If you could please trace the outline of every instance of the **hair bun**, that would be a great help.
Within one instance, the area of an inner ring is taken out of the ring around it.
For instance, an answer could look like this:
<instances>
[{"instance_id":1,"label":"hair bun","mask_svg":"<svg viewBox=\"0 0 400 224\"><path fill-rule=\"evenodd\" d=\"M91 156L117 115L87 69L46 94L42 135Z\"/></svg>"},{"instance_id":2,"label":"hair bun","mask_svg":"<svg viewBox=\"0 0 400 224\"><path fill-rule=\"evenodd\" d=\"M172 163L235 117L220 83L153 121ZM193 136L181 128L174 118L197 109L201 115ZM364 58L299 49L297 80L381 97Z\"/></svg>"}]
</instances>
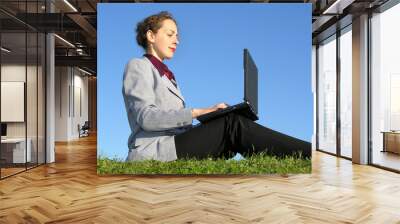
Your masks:
<instances>
[{"instance_id":1,"label":"hair bun","mask_svg":"<svg viewBox=\"0 0 400 224\"><path fill-rule=\"evenodd\" d=\"M145 50L147 50L148 46L146 34L148 30L152 30L153 32L157 32L161 27L163 21L167 19L174 21L176 25L177 24L171 13L170 13L166 11L162 11L158 13L147 17L143 20L137 23L136 28L136 38L137 44L143 48Z\"/></svg>"}]
</instances>

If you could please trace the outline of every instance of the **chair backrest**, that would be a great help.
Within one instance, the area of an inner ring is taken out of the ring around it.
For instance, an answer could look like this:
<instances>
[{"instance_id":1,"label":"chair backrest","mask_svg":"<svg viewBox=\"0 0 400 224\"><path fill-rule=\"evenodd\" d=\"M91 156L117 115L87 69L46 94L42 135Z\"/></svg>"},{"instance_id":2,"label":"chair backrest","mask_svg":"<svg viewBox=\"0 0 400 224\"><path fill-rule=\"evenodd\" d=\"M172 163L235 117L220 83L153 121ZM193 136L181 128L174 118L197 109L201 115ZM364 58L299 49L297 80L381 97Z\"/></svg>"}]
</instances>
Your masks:
<instances>
[{"instance_id":1,"label":"chair backrest","mask_svg":"<svg viewBox=\"0 0 400 224\"><path fill-rule=\"evenodd\" d=\"M90 126L89 123L90 125L89 121L85 121L84 126L83 124L82 128L87 128L87 130Z\"/></svg>"}]
</instances>

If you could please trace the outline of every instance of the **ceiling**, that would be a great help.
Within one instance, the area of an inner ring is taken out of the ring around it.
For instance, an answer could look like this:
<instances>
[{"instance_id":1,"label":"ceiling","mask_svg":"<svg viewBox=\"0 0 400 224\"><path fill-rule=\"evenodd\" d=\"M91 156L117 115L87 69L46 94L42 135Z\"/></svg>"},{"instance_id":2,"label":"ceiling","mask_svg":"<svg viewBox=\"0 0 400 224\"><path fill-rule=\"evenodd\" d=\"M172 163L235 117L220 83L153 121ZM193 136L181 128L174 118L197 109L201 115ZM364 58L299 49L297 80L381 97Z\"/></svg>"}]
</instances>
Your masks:
<instances>
[{"instance_id":1,"label":"ceiling","mask_svg":"<svg viewBox=\"0 0 400 224\"><path fill-rule=\"evenodd\" d=\"M79 66L96 73L97 37L97 16L96 7L97 3L138 2L189 2L176 0L174 1L151 1L147 0L141 1L127 0L123 1L117 0L47 0L48 4L46 7L46 0L29 0L25 1L11 0L1 0L0 5L0 21L2 32L2 43L8 43L8 48L15 48L15 54L24 54L25 39L24 36L25 29L36 32L55 32L58 36L55 41L56 65L60 65ZM353 16L361 12L375 8L388 0L263 0L253 0L249 1L233 0L232 2L277 3L312 3L312 9L313 13L312 20L313 30L312 35L314 43L331 27L338 21L349 15ZM27 51L34 53L36 41L30 42L30 36ZM226 1L204 0L202 2L224 2Z\"/></svg>"},{"instance_id":2,"label":"ceiling","mask_svg":"<svg viewBox=\"0 0 400 224\"><path fill-rule=\"evenodd\" d=\"M38 33L49 32L53 32L58 35L55 38L55 60L56 66L78 66L96 75L97 24L96 6L99 1L95 0L71 0L67 1L59 0L50 0L46 6L46 1L29 0L25 1L11 0L0 0L0 21L2 33L2 45L13 51L7 54L2 54L2 59L15 62L19 60L24 60L26 54L28 59L37 56L36 51L42 49L44 44L40 43L38 44L36 39L43 40L43 36L37 37ZM25 39L25 30L28 34Z\"/></svg>"}]
</instances>

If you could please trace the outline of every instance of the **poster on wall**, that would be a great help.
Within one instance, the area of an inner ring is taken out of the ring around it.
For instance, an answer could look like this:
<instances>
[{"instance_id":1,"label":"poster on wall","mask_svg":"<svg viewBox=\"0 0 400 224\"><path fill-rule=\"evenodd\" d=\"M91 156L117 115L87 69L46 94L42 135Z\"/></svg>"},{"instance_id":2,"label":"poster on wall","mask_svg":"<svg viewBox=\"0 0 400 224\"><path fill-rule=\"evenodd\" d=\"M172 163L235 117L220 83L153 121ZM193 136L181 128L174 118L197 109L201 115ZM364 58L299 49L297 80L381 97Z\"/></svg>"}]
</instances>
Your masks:
<instances>
[{"instance_id":1,"label":"poster on wall","mask_svg":"<svg viewBox=\"0 0 400 224\"><path fill-rule=\"evenodd\" d=\"M125 4L99 3L98 8L98 122L98 174L264 174L287 173L311 173L312 103L311 74L311 4ZM203 116L228 109L227 113L204 120ZM257 75L255 79L245 79L246 75ZM231 105L241 105L232 109Z\"/></svg>"},{"instance_id":2,"label":"poster on wall","mask_svg":"<svg viewBox=\"0 0 400 224\"><path fill-rule=\"evenodd\" d=\"M25 86L25 82L10 82L2 81L1 84L1 122L24 122L24 104Z\"/></svg>"}]
</instances>

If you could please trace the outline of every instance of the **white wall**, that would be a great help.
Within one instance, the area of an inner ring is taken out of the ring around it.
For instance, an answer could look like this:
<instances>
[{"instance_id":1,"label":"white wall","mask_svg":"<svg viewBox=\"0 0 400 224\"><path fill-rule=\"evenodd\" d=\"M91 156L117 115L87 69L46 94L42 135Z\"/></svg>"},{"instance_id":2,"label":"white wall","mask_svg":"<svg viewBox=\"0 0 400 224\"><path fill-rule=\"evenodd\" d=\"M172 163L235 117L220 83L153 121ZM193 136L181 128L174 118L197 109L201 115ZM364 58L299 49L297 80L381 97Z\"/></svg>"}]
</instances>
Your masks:
<instances>
[{"instance_id":1,"label":"white wall","mask_svg":"<svg viewBox=\"0 0 400 224\"><path fill-rule=\"evenodd\" d=\"M68 67L56 67L55 70L55 141L68 141L68 115L69 117L68 110L68 102L69 98L68 93L68 87L70 83L68 73Z\"/></svg>"},{"instance_id":2,"label":"white wall","mask_svg":"<svg viewBox=\"0 0 400 224\"><path fill-rule=\"evenodd\" d=\"M55 107L56 132L55 139L57 141L67 141L79 138L78 128L78 124L83 125L88 119L88 78L76 68L68 67L56 67L56 76ZM81 104L81 112L80 114L79 107Z\"/></svg>"}]
</instances>

